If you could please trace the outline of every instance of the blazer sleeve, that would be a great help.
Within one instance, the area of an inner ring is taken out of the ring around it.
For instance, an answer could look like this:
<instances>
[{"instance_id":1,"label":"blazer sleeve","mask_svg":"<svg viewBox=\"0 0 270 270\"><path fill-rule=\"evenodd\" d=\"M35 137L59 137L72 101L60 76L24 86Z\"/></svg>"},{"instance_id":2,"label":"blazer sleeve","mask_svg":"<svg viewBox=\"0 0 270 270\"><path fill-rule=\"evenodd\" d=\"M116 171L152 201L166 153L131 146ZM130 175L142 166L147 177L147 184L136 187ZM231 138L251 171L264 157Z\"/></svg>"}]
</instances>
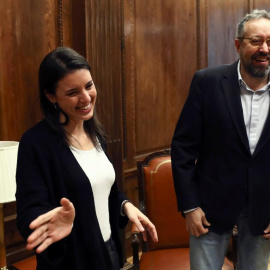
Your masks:
<instances>
[{"instance_id":1,"label":"blazer sleeve","mask_svg":"<svg viewBox=\"0 0 270 270\"><path fill-rule=\"evenodd\" d=\"M202 133L203 111L202 100L203 98L202 91L204 87L201 79L200 72L196 72L193 78L190 89L189 94L177 123L173 137L171 147L171 151L172 167L174 183L178 206L178 210L181 211L189 210L200 206L200 202L195 179L196 161L199 155Z\"/></svg>"},{"instance_id":2,"label":"blazer sleeve","mask_svg":"<svg viewBox=\"0 0 270 270\"><path fill-rule=\"evenodd\" d=\"M46 178L48 178L48 162L45 160L48 153L37 143L38 139L31 136L31 133L27 133L22 138L19 145L16 176L17 186L16 194L17 216L17 226L19 231L26 240L32 231L29 227L30 223L39 216L61 205L59 202L52 203L49 197L49 191L46 182ZM65 252L65 239L52 244L46 251L40 254L46 260L56 262L60 261Z\"/></svg>"}]
</instances>

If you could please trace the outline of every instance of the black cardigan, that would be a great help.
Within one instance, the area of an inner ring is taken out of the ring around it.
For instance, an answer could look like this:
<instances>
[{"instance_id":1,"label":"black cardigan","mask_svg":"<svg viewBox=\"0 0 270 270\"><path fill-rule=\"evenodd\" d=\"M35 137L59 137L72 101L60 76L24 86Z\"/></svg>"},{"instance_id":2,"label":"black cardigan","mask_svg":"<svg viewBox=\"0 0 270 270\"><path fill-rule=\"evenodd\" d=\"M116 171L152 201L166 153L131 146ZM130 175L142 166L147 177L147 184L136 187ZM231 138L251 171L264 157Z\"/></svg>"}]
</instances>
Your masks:
<instances>
[{"instance_id":1,"label":"black cardigan","mask_svg":"<svg viewBox=\"0 0 270 270\"><path fill-rule=\"evenodd\" d=\"M53 131L44 119L25 133L22 137L19 145L16 180L17 178L17 190L16 194L17 208L17 225L20 232L25 239L30 235L31 231L28 226L35 218L59 206L61 198L65 197L69 199L74 205L76 212L73 228L71 234L64 239L58 242L53 244L43 252L37 255L37 270L66 270L70 269L74 270L101 270L110 269L111 264L109 255L101 234L95 210L93 195L90 183L84 172L81 168L67 145L64 143L63 138ZM118 232L118 227L124 227L127 223L128 219L120 215L120 210L121 204L126 198L122 193L117 190L116 181L112 187L109 198L109 211L112 236L116 244L120 260L120 265L123 265L121 244Z\"/></svg>"}]
</instances>

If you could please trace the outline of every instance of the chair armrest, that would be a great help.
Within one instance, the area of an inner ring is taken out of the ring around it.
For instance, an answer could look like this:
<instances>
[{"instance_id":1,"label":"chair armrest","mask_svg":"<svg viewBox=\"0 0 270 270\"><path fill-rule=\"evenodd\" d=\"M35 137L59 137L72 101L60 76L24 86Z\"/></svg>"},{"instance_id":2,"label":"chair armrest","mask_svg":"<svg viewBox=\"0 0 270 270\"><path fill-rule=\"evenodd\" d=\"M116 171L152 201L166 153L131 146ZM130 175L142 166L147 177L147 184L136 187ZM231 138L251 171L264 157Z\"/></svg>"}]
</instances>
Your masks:
<instances>
[{"instance_id":1,"label":"chair armrest","mask_svg":"<svg viewBox=\"0 0 270 270\"><path fill-rule=\"evenodd\" d=\"M138 270L140 269L139 260L139 245L140 239L139 237L140 233L135 224L133 222L131 230L131 244L133 252L133 270Z\"/></svg>"}]
</instances>

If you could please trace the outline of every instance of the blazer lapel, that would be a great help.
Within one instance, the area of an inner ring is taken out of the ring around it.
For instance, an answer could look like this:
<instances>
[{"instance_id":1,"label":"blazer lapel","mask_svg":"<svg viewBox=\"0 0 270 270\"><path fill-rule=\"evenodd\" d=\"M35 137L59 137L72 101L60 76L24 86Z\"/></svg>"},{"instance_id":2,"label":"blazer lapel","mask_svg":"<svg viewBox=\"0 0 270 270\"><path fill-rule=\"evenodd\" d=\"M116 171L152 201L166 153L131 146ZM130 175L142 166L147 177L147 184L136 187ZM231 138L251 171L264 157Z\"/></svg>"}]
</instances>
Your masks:
<instances>
[{"instance_id":1,"label":"blazer lapel","mask_svg":"<svg viewBox=\"0 0 270 270\"><path fill-rule=\"evenodd\" d=\"M238 62L234 62L236 63L232 64L224 75L224 77L222 81L222 86L227 104L233 121L236 129L240 136L243 143L245 147L248 151L250 154L250 150L245 126L243 113L240 95L240 89L238 79L237 70L237 66Z\"/></svg>"}]
</instances>

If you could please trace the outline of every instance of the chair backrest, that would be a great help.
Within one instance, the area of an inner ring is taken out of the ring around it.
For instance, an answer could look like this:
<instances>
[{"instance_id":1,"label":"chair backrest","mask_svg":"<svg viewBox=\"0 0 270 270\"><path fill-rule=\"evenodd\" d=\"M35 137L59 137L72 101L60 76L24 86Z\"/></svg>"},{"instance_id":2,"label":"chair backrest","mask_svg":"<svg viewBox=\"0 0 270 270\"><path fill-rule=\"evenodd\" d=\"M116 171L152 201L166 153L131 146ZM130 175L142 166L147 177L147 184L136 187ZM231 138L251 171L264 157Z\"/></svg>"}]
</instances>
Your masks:
<instances>
[{"instance_id":1,"label":"chair backrest","mask_svg":"<svg viewBox=\"0 0 270 270\"><path fill-rule=\"evenodd\" d=\"M155 250L169 248L189 247L189 236L185 226L185 221L180 212L178 212L171 167L171 161L170 150L166 150L151 154L142 161L137 162L139 187L140 209L146 214L156 227L158 233L159 241L157 244L149 241L143 245L143 252L150 250Z\"/></svg>"}]
</instances>

